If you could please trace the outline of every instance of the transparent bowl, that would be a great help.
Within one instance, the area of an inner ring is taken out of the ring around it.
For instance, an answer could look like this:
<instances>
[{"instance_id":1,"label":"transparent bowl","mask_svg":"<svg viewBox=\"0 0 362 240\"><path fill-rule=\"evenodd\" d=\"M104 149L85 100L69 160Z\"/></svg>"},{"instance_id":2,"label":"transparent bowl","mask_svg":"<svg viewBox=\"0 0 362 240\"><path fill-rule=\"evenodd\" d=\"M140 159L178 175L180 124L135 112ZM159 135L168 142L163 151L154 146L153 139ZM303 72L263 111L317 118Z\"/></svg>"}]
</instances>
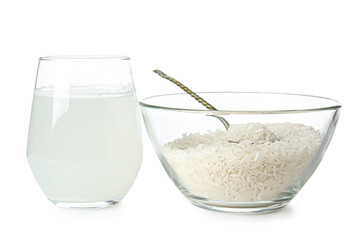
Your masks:
<instances>
[{"instance_id":1,"label":"transparent bowl","mask_svg":"<svg viewBox=\"0 0 362 240\"><path fill-rule=\"evenodd\" d=\"M319 164L328 146L336 126L340 112L341 104L335 100L328 98L304 95L276 93L238 92L205 92L198 94L215 107L218 111L205 110L199 103L186 94L171 94L149 97L140 102L141 109L149 137L158 156L168 175L185 197L195 205L203 208L220 211L238 213L261 213L275 211L287 205L303 186L314 172ZM230 126L227 131L219 117L226 119Z\"/></svg>"}]
</instances>

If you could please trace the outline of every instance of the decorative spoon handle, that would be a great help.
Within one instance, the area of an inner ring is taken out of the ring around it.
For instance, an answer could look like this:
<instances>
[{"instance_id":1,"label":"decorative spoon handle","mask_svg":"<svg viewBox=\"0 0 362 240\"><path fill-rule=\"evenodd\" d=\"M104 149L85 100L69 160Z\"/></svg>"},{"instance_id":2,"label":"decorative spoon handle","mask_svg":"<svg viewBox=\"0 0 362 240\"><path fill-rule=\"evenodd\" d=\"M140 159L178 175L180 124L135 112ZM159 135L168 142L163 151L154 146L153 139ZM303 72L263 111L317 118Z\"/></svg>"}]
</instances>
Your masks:
<instances>
[{"instance_id":1,"label":"decorative spoon handle","mask_svg":"<svg viewBox=\"0 0 362 240\"><path fill-rule=\"evenodd\" d=\"M163 72L157 69L158 70L153 70L153 71L163 78L164 78L170 81L179 87L184 91L191 96L200 103L208 109L211 110L217 111L217 109L210 104L194 92L184 85L177 80L169 76ZM222 117L213 115L210 115L217 118L222 122L226 129L227 131L230 125L227 121L227 120Z\"/></svg>"}]
</instances>

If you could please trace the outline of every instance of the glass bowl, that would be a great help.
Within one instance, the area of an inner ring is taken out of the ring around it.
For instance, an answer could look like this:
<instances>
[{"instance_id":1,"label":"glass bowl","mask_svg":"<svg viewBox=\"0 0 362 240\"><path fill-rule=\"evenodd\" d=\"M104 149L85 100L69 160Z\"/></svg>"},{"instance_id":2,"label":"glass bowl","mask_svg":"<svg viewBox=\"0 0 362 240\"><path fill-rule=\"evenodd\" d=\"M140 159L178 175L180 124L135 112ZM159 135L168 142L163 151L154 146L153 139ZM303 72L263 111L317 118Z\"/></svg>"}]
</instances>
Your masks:
<instances>
[{"instance_id":1,"label":"glass bowl","mask_svg":"<svg viewBox=\"0 0 362 240\"><path fill-rule=\"evenodd\" d=\"M328 146L336 126L340 112L341 104L335 100L317 96L277 93L236 92L204 92L198 94L215 107L218 111L205 110L202 106L187 94L169 94L150 97L143 100L140 104L147 131L156 153L170 178L187 199L195 205L203 208L220 211L238 213L262 213L275 211L287 205L303 186L314 172L319 164ZM219 118L226 119L230 126L228 131Z\"/></svg>"}]
</instances>

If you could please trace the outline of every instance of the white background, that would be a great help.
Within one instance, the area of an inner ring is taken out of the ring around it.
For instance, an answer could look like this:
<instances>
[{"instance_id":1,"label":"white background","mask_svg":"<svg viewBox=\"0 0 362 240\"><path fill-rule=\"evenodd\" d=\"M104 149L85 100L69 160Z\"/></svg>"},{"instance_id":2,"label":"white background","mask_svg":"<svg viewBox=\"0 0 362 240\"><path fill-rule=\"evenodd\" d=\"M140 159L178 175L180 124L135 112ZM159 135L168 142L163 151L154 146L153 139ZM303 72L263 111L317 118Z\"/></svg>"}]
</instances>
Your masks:
<instances>
[{"instance_id":1,"label":"white background","mask_svg":"<svg viewBox=\"0 0 362 240\"><path fill-rule=\"evenodd\" d=\"M177 239L306 239L326 239L330 238L361 239L361 142L362 102L360 82L362 77L362 1L307 0L303 1L227 1L185 1L134 0L130 1L97 1L1 0L0 5L0 47L1 113L0 136L1 145L0 158L0 239L134 239L138 238ZM144 161L136 181L127 196L117 207L101 210L66 210L55 207L44 196L33 177L25 157L27 134L33 89L39 56L66 54L113 54L130 56L139 99L155 94L181 91L151 72L158 67L197 91L224 90L290 92L325 96L340 100L343 104L340 121L327 153L314 175L292 202L284 209L276 213L261 215L233 215L208 211L193 206L185 199L168 178L151 147L149 140L144 130Z\"/></svg>"}]
</instances>

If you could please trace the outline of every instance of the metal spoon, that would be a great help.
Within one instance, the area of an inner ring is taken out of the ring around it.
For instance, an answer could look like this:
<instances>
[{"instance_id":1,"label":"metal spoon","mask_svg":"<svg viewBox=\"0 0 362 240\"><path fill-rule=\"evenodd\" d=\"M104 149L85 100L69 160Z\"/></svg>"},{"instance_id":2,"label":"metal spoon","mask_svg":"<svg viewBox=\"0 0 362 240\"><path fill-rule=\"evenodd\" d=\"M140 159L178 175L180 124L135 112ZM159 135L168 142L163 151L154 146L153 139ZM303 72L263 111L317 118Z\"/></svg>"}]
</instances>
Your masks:
<instances>
[{"instance_id":1,"label":"metal spoon","mask_svg":"<svg viewBox=\"0 0 362 240\"><path fill-rule=\"evenodd\" d=\"M169 76L160 70L157 69L152 71L154 72L163 78L164 78L170 81L179 87L188 94L208 109L215 111L219 111L209 103L194 92L181 83L175 79ZM229 129L230 125L228 121L222 117L214 115L210 115L210 116L215 117L220 120L226 129L227 130ZM272 142L281 140L272 132L271 131L272 141L271 139ZM233 141L229 139L228 141L231 143L239 143L239 141Z\"/></svg>"},{"instance_id":2,"label":"metal spoon","mask_svg":"<svg viewBox=\"0 0 362 240\"><path fill-rule=\"evenodd\" d=\"M219 111L209 103L202 98L194 92L192 91L184 85L175 79L169 76L163 72L157 69L158 70L153 70L153 71L163 78L164 78L170 81L175 84L192 97L208 109L210 110ZM229 129L230 125L227 120L222 117L214 115L209 115L215 117L220 120L226 129L227 130Z\"/></svg>"}]
</instances>

